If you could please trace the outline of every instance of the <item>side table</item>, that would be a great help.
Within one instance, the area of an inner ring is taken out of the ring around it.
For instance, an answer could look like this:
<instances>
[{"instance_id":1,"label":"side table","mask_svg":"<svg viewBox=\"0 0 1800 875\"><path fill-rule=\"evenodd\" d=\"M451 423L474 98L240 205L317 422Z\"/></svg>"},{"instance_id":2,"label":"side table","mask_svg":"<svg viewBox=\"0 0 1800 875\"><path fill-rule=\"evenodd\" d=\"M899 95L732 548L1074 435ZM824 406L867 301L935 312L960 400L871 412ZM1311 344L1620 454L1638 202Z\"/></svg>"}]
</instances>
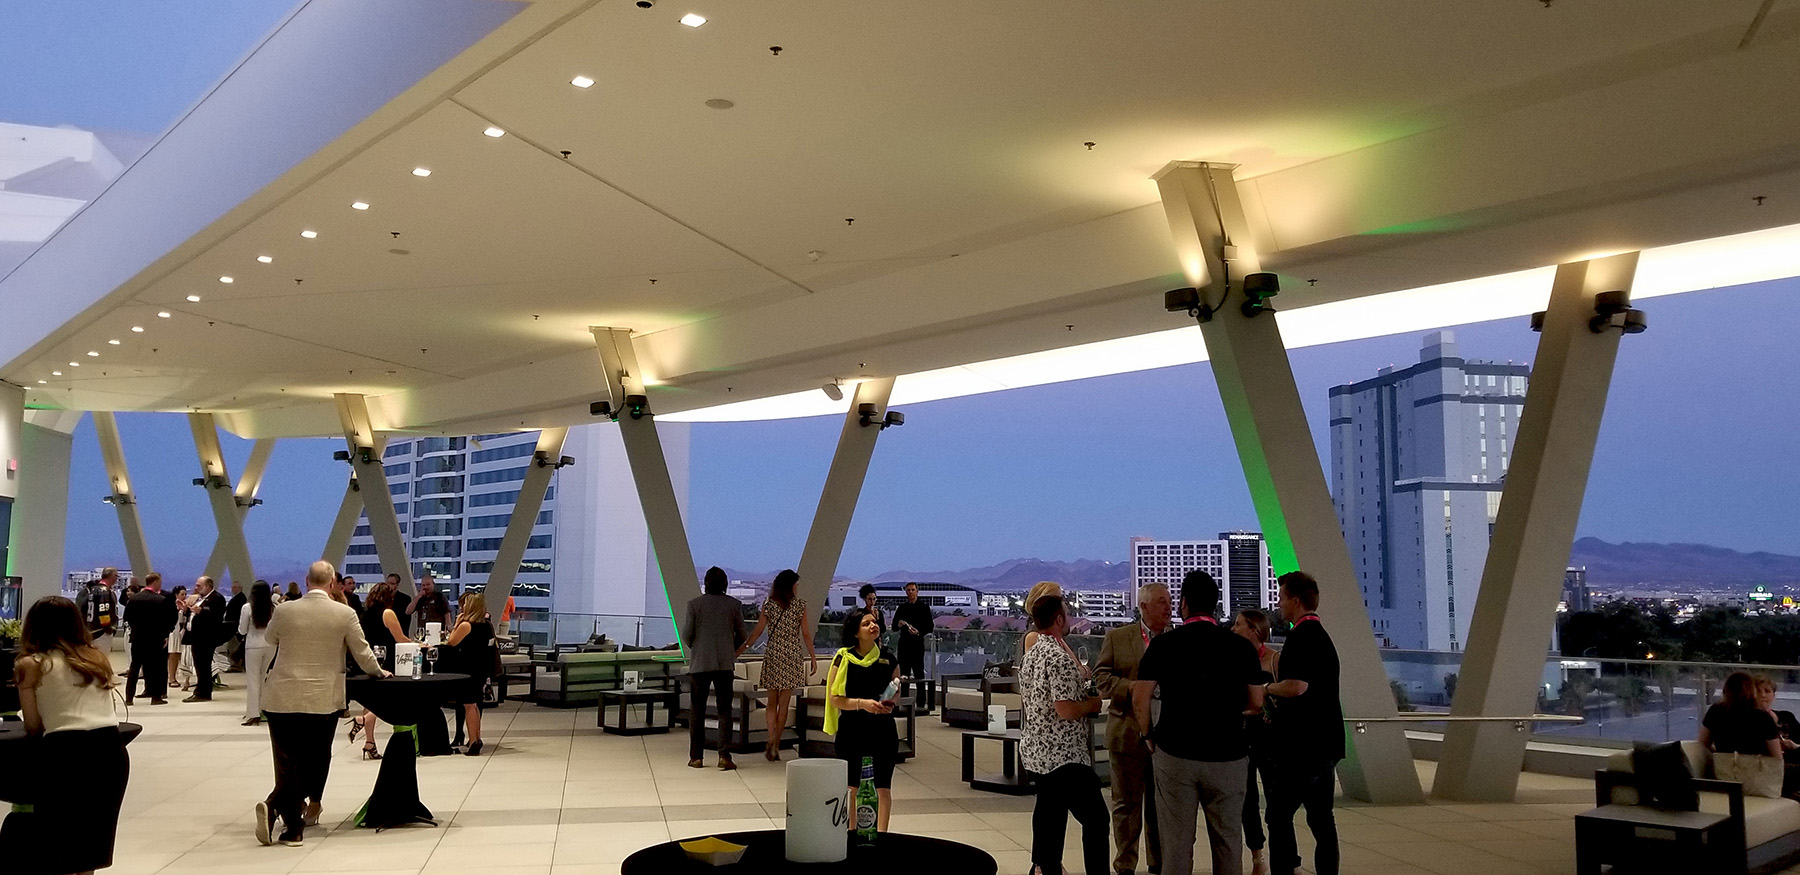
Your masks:
<instances>
[{"instance_id":1,"label":"side table","mask_svg":"<svg viewBox=\"0 0 1800 875\"><path fill-rule=\"evenodd\" d=\"M1737 859L1742 866L1741 825L1737 836L1728 835L1734 822L1728 814L1693 811L1671 811L1636 805L1607 804L1575 816L1577 875L1600 875L1603 864L1648 863L1647 871L1721 871L1727 860Z\"/></svg>"},{"instance_id":2,"label":"side table","mask_svg":"<svg viewBox=\"0 0 1800 875\"><path fill-rule=\"evenodd\" d=\"M672 729L680 695L673 689L641 689L636 691L606 690L599 693L597 724L606 734L633 735L667 733ZM642 704L645 708L644 724L632 726L628 718L632 706ZM617 705L617 725L610 725L605 721L609 707ZM664 705L663 720L659 725L655 716L657 703Z\"/></svg>"},{"instance_id":3,"label":"side table","mask_svg":"<svg viewBox=\"0 0 1800 875\"><path fill-rule=\"evenodd\" d=\"M1002 733L983 731L966 731L962 733L962 780L975 789L1012 795L1026 795L1034 793L1035 789L1020 762L1019 755L1020 731L1015 729ZM998 740L1002 746L1002 775L985 774L978 776L975 772L975 744L976 740Z\"/></svg>"}]
</instances>

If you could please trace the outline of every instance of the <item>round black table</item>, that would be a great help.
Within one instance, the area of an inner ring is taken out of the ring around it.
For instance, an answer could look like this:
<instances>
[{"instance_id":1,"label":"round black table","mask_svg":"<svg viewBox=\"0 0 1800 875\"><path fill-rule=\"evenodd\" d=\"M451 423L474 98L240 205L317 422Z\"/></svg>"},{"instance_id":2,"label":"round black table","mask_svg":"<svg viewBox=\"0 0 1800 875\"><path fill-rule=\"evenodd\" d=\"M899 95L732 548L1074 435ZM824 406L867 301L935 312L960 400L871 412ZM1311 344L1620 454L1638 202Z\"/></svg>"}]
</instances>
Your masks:
<instances>
[{"instance_id":1,"label":"round black table","mask_svg":"<svg viewBox=\"0 0 1800 875\"><path fill-rule=\"evenodd\" d=\"M419 799L416 756L450 752L444 718L440 708L444 702L455 700L459 691L470 681L470 675L447 673L414 678L361 676L347 679L347 695L393 726L370 797L356 816L355 825L381 829L415 823L436 824L431 812Z\"/></svg>"},{"instance_id":2,"label":"round black table","mask_svg":"<svg viewBox=\"0 0 1800 875\"><path fill-rule=\"evenodd\" d=\"M758 873L781 872L806 873L854 873L860 875L916 875L924 869L963 875L995 875L998 863L982 849L945 840L897 833L882 833L872 848L857 847L852 835L846 860L836 863L792 864L785 859L785 830L769 830L720 834L716 838L748 847L738 864L714 867L688 857L677 840L644 848L627 857L621 866L621 875L679 875L683 873Z\"/></svg>"},{"instance_id":3,"label":"round black table","mask_svg":"<svg viewBox=\"0 0 1800 875\"><path fill-rule=\"evenodd\" d=\"M41 736L28 736L22 721L0 721L0 802L21 803L30 802L26 797L39 779L40 772L31 766L37 762L38 747L42 742ZM121 722L119 727L124 743L128 744L141 734L143 727L137 723Z\"/></svg>"}]
</instances>

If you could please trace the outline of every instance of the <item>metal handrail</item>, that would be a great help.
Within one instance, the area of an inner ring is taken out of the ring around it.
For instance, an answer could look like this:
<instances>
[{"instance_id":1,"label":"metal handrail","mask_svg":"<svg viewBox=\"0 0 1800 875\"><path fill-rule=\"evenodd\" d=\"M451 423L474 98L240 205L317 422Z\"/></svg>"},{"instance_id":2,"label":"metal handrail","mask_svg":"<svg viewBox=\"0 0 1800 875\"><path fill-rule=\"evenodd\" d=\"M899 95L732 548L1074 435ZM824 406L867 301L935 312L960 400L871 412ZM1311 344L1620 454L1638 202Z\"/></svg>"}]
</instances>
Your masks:
<instances>
[{"instance_id":1,"label":"metal handrail","mask_svg":"<svg viewBox=\"0 0 1800 875\"><path fill-rule=\"evenodd\" d=\"M1522 717L1490 716L1454 716L1447 714L1421 713L1410 713L1383 717L1344 717L1344 722L1352 724L1355 732L1365 734L1369 723L1500 723L1511 722L1515 731L1523 732L1529 723L1563 723L1578 724L1586 722L1584 717L1570 715L1535 714Z\"/></svg>"}]
</instances>

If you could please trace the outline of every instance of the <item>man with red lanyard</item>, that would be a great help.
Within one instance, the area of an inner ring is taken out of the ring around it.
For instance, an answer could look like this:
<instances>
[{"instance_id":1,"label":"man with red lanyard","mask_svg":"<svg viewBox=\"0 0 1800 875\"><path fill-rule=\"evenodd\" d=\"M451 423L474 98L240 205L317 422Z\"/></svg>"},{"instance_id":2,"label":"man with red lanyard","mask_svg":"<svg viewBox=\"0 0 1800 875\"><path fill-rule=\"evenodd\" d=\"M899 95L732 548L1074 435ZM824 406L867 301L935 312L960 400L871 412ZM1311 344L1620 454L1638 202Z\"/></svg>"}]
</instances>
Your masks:
<instances>
[{"instance_id":1,"label":"man with red lanyard","mask_svg":"<svg viewBox=\"0 0 1800 875\"><path fill-rule=\"evenodd\" d=\"M1150 753L1144 742L1144 731L1132 717L1131 684L1138 679L1140 663L1151 642L1171 628L1173 608L1167 587L1159 582L1140 586L1137 597L1141 620L1107 632L1094 672L1094 680L1101 695L1109 701L1105 739L1109 753L1111 810L1115 851L1112 864L1114 873L1130 873L1136 871L1142 834L1142 858L1152 874L1161 872L1160 845Z\"/></svg>"},{"instance_id":2,"label":"man with red lanyard","mask_svg":"<svg viewBox=\"0 0 1800 875\"><path fill-rule=\"evenodd\" d=\"M1320 875L1337 875L1339 868L1338 840L1333 813L1335 764L1345 755L1343 717L1339 692L1339 660L1332 640L1318 619L1319 589L1315 579L1297 570L1278 577L1280 612L1291 625L1277 666L1278 680L1267 685L1266 694L1275 698L1267 756L1268 826L1271 864L1276 875L1296 872L1302 861L1297 847L1293 819L1299 808L1305 807L1307 823L1315 841L1314 871Z\"/></svg>"},{"instance_id":3,"label":"man with red lanyard","mask_svg":"<svg viewBox=\"0 0 1800 875\"><path fill-rule=\"evenodd\" d=\"M1150 727L1148 743L1151 750L1163 875L1189 875L1193 871L1197 813L1204 812L1213 873L1240 873L1243 849L1242 810L1247 787L1249 758L1243 713L1263 707L1263 685L1266 681L1252 643L1220 626L1213 615L1218 605L1219 587L1207 572L1195 569L1184 577L1180 599L1184 625L1151 641L1132 685L1133 712L1138 725ZM1161 715L1151 721L1151 696L1160 692Z\"/></svg>"}]
</instances>

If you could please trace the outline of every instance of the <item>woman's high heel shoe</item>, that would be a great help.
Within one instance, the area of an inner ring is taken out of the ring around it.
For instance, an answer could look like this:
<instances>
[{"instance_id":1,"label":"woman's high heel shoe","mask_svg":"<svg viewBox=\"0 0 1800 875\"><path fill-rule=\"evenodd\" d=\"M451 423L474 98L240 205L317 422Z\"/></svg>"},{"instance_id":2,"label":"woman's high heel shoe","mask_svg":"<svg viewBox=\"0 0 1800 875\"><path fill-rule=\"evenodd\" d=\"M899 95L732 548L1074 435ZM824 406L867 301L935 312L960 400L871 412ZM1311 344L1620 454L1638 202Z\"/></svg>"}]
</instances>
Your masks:
<instances>
[{"instance_id":1,"label":"woman's high heel shoe","mask_svg":"<svg viewBox=\"0 0 1800 875\"><path fill-rule=\"evenodd\" d=\"M382 756L377 749L373 740L371 738L364 746L362 750L362 756L364 760L380 760Z\"/></svg>"},{"instance_id":2,"label":"woman's high heel shoe","mask_svg":"<svg viewBox=\"0 0 1800 875\"><path fill-rule=\"evenodd\" d=\"M353 743L356 740L362 729L361 720L353 717L348 720L347 740Z\"/></svg>"},{"instance_id":3,"label":"woman's high heel shoe","mask_svg":"<svg viewBox=\"0 0 1800 875\"><path fill-rule=\"evenodd\" d=\"M470 743L465 752L465 756L478 756L482 750L483 742L479 739Z\"/></svg>"}]
</instances>

